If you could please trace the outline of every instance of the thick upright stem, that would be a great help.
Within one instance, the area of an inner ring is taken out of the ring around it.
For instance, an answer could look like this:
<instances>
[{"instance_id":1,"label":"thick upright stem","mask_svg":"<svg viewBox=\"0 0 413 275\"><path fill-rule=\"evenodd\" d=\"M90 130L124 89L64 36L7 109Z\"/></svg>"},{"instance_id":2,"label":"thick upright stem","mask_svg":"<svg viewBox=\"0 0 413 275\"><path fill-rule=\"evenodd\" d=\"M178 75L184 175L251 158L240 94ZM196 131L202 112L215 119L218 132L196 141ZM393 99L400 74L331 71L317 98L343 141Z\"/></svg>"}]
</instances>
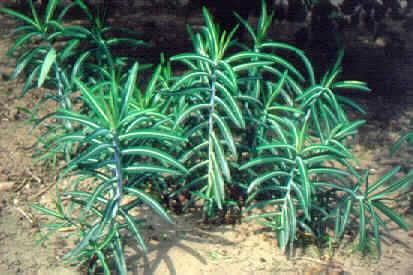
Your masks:
<instances>
[{"instance_id":1,"label":"thick upright stem","mask_svg":"<svg viewBox=\"0 0 413 275\"><path fill-rule=\"evenodd\" d=\"M55 60L54 64L55 70L55 75L57 83L57 91L59 99L59 105L65 110L70 110L71 108L71 104L68 98L65 96L64 91L64 87L61 75L61 70L57 62ZM68 162L69 162L71 158L70 155L70 150L71 146L68 144L69 145L65 145L64 151L67 163ZM63 122L66 129L70 131L73 129L72 124L69 120L64 120Z\"/></svg>"},{"instance_id":2,"label":"thick upright stem","mask_svg":"<svg viewBox=\"0 0 413 275\"><path fill-rule=\"evenodd\" d=\"M216 85L216 76L214 71L211 77L211 92L210 103L209 122L209 137L211 138L213 131L214 124L213 115L215 111L215 103ZM210 150L211 148L211 144L213 143L210 143Z\"/></svg>"},{"instance_id":3,"label":"thick upright stem","mask_svg":"<svg viewBox=\"0 0 413 275\"><path fill-rule=\"evenodd\" d=\"M59 104L62 108L66 110L70 110L71 108L71 104L67 97L65 96L64 92L64 88L63 81L61 75L62 71L61 68L58 63L56 59L53 64L53 65L55 69L55 76L57 83L57 91L59 99ZM72 126L70 121L65 120L64 123L66 128L68 129L72 129ZM44 38L47 42L48 40L48 45L50 49L53 49L54 47L51 41L50 42L46 35Z\"/></svg>"},{"instance_id":4,"label":"thick upright stem","mask_svg":"<svg viewBox=\"0 0 413 275\"><path fill-rule=\"evenodd\" d=\"M114 155L115 167L114 171L117 181L116 191L113 199L116 200L116 204L113 209L112 216L113 218L116 217L117 211L120 204L120 202L123 196L123 178L122 171L121 158L118 135L114 134L113 135L113 143Z\"/></svg>"},{"instance_id":5,"label":"thick upright stem","mask_svg":"<svg viewBox=\"0 0 413 275\"><path fill-rule=\"evenodd\" d=\"M61 76L60 77L61 70L58 64L55 61L54 65L55 69L55 75L57 83L57 91L59 99L60 99L59 104L62 108L66 110L70 110L71 109L71 105L67 98L64 94L64 89ZM70 121L65 120L64 123L66 128L70 130L72 129L72 125Z\"/></svg>"},{"instance_id":6,"label":"thick upright stem","mask_svg":"<svg viewBox=\"0 0 413 275\"><path fill-rule=\"evenodd\" d=\"M212 155L213 151L213 142L212 137L213 133L214 123L213 115L215 111L215 106L216 84L216 80L215 69L213 69L212 74L210 81L211 92L210 101L209 121L208 122L208 140L209 144L208 157L208 173L212 173L210 172L213 171ZM212 190L213 187L211 183L211 176L212 175L208 174L208 183L207 196L210 197ZM204 216L205 221L207 216Z\"/></svg>"}]
</instances>

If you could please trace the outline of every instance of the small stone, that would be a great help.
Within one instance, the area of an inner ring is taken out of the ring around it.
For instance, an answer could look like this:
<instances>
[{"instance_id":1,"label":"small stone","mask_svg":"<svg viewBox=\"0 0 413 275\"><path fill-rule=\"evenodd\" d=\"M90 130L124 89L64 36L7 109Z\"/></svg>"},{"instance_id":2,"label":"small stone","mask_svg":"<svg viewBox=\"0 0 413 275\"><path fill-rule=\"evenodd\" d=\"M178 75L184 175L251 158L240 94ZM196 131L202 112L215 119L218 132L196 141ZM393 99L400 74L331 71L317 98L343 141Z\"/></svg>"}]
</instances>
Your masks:
<instances>
[{"instance_id":1,"label":"small stone","mask_svg":"<svg viewBox=\"0 0 413 275\"><path fill-rule=\"evenodd\" d=\"M0 182L0 192L6 192L12 190L13 186L14 188L15 182L9 181L5 181L7 182Z\"/></svg>"},{"instance_id":2,"label":"small stone","mask_svg":"<svg viewBox=\"0 0 413 275\"><path fill-rule=\"evenodd\" d=\"M378 171L374 168L370 168L372 169L369 169L369 173L372 175L376 174L377 172Z\"/></svg>"}]
</instances>

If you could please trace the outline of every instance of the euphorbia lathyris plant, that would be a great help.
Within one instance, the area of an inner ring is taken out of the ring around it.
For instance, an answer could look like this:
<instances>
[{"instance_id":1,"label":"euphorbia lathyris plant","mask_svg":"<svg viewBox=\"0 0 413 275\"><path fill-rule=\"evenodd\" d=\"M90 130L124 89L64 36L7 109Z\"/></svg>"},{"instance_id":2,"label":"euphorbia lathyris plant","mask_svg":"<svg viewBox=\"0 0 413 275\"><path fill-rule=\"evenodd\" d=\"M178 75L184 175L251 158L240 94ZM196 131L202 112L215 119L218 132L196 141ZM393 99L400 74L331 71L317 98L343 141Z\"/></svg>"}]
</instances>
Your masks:
<instances>
[{"instance_id":1,"label":"euphorbia lathyris plant","mask_svg":"<svg viewBox=\"0 0 413 275\"><path fill-rule=\"evenodd\" d=\"M8 55L15 55L17 59L15 70L11 77L13 79L26 72L26 78L22 90L21 96L25 96L29 92L35 88L44 88L40 99L30 111L33 118L37 118L39 109L43 112L49 112L50 105L43 106L46 102L53 101L58 108L72 111L75 98L74 94L78 89L75 79L79 78L85 81L95 83L103 80L102 76L114 74L118 67L124 67L129 65L128 58L114 55L111 48L121 43L131 45L143 45L143 41L127 37L115 37L111 34L112 28L104 25L104 19L98 16L94 16L87 5L81 0L76 0L63 8L59 6L59 0L48 0L45 11L39 11L31 0L27 2L32 13L29 15L6 8L1 8L0 11L15 17L23 24L15 29L16 41L8 51ZM83 26L64 23L65 17L74 7L78 7L86 17L90 26ZM40 149L36 155L40 161L52 159L55 163L57 153L65 151L67 159L70 159L71 149L66 147L49 151ZM47 123L47 138L54 138L50 133L71 130L72 126L70 121L65 120L61 123ZM46 143L50 141L40 137L38 143Z\"/></svg>"},{"instance_id":2,"label":"euphorbia lathyris plant","mask_svg":"<svg viewBox=\"0 0 413 275\"><path fill-rule=\"evenodd\" d=\"M204 200L204 215L209 216L216 215L216 209L224 209L235 202L228 199L232 186L237 184L231 175L231 170L238 167L239 150L245 145L236 136L246 129L246 117L241 107L243 103L262 106L260 99L244 90L240 83L247 81L249 76L256 78L249 72L254 72L265 66L273 65L286 69L291 69L299 74L290 63L284 59L274 55L254 52L249 50L237 52L233 54L226 53L234 47L233 37L237 28L228 33L220 30L219 26L215 25L209 13L204 9L206 24L197 35L190 32L194 47L194 53L179 54L171 58L171 61L179 61L188 66L189 71L176 79L174 84L163 90L163 94L175 97L176 105L171 109L176 118L176 128L182 129L190 141L185 145L190 150L182 156L181 160L190 163L190 177L184 184L183 189L191 190L196 199Z\"/></svg>"},{"instance_id":3,"label":"euphorbia lathyris plant","mask_svg":"<svg viewBox=\"0 0 413 275\"><path fill-rule=\"evenodd\" d=\"M235 186L247 195L248 209L257 208L264 209L263 213L254 216L277 233L279 244L284 250L294 244L298 231L305 232L318 240L329 238L339 241L350 224L359 226L359 248L364 251L366 247L366 239L372 235L379 250L380 244L379 227L383 225L377 213L381 212L406 229L396 213L368 195L371 191L367 181L354 166L358 161L351 151L350 142L363 120L353 122L348 119L345 105L364 111L349 98L339 95L341 89L370 91L364 82L339 80L342 51L334 67L318 81L311 63L302 51L290 45L269 40L266 35L272 19L264 5L256 32L246 20L238 18L251 36L252 47L229 41L236 29L227 37L225 30L220 37L220 29L212 23L211 16L204 10L207 25L199 33L190 35L194 44L194 53L177 55L170 60L184 62L190 70L180 77L162 93L178 98L172 108L176 118L176 127L187 133L189 150L180 160L190 162L189 176L178 191L189 190L195 198L203 200L204 210L209 216L216 215L216 209L228 208L234 202L225 199L234 197ZM412 181L411 177L407 176L391 187L386 194L397 191ZM292 54L303 64L303 71L286 58ZM375 190L387 180L387 175L375 184ZM243 158L236 158L242 152ZM238 169L243 173L233 173Z\"/></svg>"},{"instance_id":4,"label":"euphorbia lathyris plant","mask_svg":"<svg viewBox=\"0 0 413 275\"><path fill-rule=\"evenodd\" d=\"M82 82L77 81L85 107L89 110L87 115L65 110L60 110L47 116L71 121L76 126L75 131L61 135L50 146L62 143L68 143L79 150L77 156L67 163L62 175L72 175L73 181L65 187L59 197L70 198L70 205L65 205L59 199L58 212L53 212L40 206L35 207L62 220L55 227L75 226L81 239L77 246L64 257L76 257L81 260L98 259L107 272L108 256L113 255L118 269L123 274L127 274L122 247L124 236L122 228L127 228L135 237L139 245L146 251L146 247L138 227L139 219L130 212L142 205L148 205L168 222L172 222L162 206L146 192L148 177L153 182L158 177L166 177L170 175L179 175L187 173L187 169L169 153L171 147L185 140L173 132L164 116L155 109L140 109L139 95L136 100L136 82L138 67L136 63L130 71L123 85L118 86L119 80L113 79L90 87ZM85 191L82 184L87 179L91 180L94 189ZM96 268L96 261L88 264L91 269Z\"/></svg>"}]
</instances>

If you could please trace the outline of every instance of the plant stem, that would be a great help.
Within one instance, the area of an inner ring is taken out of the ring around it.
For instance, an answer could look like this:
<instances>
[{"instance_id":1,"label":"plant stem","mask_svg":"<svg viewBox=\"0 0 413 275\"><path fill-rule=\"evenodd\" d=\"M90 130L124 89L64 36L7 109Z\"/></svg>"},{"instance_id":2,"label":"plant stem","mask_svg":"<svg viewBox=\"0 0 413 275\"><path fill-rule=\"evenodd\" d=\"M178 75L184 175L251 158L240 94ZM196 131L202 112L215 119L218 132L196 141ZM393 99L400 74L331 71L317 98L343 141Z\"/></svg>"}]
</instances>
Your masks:
<instances>
[{"instance_id":1,"label":"plant stem","mask_svg":"<svg viewBox=\"0 0 413 275\"><path fill-rule=\"evenodd\" d=\"M116 192L113 199L116 200L116 204L113 209L112 215L112 219L116 217L118 208L120 204L120 202L123 196L123 182L121 161L121 157L118 137L116 133L113 133L113 142L114 154L115 168L114 170L117 181Z\"/></svg>"},{"instance_id":2,"label":"plant stem","mask_svg":"<svg viewBox=\"0 0 413 275\"><path fill-rule=\"evenodd\" d=\"M216 85L216 81L215 68L213 68L211 77L210 82L211 91L210 102L210 107L208 125L208 140L209 144L208 155L208 182L207 197L209 198L211 195L212 187L211 174L213 170L212 156L214 148L213 147L213 142L212 138L214 125L213 115L215 111L215 103ZM207 214L205 217L204 215L204 220L206 220ZM209 206L208 208L212 207L213 206ZM205 216L205 211L204 214Z\"/></svg>"}]
</instances>

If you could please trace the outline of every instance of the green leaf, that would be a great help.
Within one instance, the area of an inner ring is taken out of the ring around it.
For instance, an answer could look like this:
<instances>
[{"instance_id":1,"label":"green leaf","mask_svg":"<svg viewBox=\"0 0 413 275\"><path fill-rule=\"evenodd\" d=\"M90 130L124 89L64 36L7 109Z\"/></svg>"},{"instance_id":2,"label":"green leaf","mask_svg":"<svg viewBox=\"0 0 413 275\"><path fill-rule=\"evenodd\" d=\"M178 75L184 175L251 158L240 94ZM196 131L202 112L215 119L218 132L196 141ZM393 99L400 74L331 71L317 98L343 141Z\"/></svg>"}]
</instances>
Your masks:
<instances>
[{"instance_id":1,"label":"green leaf","mask_svg":"<svg viewBox=\"0 0 413 275\"><path fill-rule=\"evenodd\" d=\"M55 63L56 59L56 50L53 48L51 48L44 59L41 69L39 77L37 86L40 87L41 87L46 79L53 64Z\"/></svg>"},{"instance_id":2,"label":"green leaf","mask_svg":"<svg viewBox=\"0 0 413 275\"><path fill-rule=\"evenodd\" d=\"M345 80L347 81L342 81L334 83L332 86L332 88L343 89L353 89L358 90L364 92L370 92L371 90L367 85L366 83L359 81L353 81Z\"/></svg>"},{"instance_id":3,"label":"green leaf","mask_svg":"<svg viewBox=\"0 0 413 275\"><path fill-rule=\"evenodd\" d=\"M353 122L343 126L338 129L340 129L335 135L334 133L334 137L340 139L345 137L351 134L355 130L366 122L365 120L360 120Z\"/></svg>"},{"instance_id":4,"label":"green leaf","mask_svg":"<svg viewBox=\"0 0 413 275\"><path fill-rule=\"evenodd\" d=\"M83 115L80 115L74 112L63 110L58 111L58 112L47 115L38 121L37 125L36 126L48 119L52 117L64 120L74 121L79 123L85 126L89 126L93 129L97 129L101 128L99 125L94 123L90 118Z\"/></svg>"},{"instance_id":5,"label":"green leaf","mask_svg":"<svg viewBox=\"0 0 413 275\"><path fill-rule=\"evenodd\" d=\"M259 146L257 149L259 151L275 149L283 149L290 150L295 153L297 153L297 151L295 147L289 144L279 143L270 143L272 144L267 144Z\"/></svg>"},{"instance_id":6,"label":"green leaf","mask_svg":"<svg viewBox=\"0 0 413 275\"><path fill-rule=\"evenodd\" d=\"M173 156L155 148L147 146L140 146L138 147L128 147L128 148L121 151L122 156L123 155L139 155L154 158L167 163L179 169L182 173L187 173L188 171L181 163L176 160Z\"/></svg>"},{"instance_id":7,"label":"green leaf","mask_svg":"<svg viewBox=\"0 0 413 275\"><path fill-rule=\"evenodd\" d=\"M96 234L101 225L102 224L98 223L88 230L86 234L80 242L70 251L63 256L62 259L68 259L68 258L76 256L82 252L89 244L91 240L96 239L100 236L98 236Z\"/></svg>"},{"instance_id":8,"label":"green leaf","mask_svg":"<svg viewBox=\"0 0 413 275\"><path fill-rule=\"evenodd\" d=\"M379 210L388 217L394 222L400 226L400 228L404 229L405 231L409 230L410 226L403 220L403 218L390 208L383 203L379 201L375 200L377 201L372 201L372 205Z\"/></svg>"},{"instance_id":9,"label":"green leaf","mask_svg":"<svg viewBox=\"0 0 413 275\"><path fill-rule=\"evenodd\" d=\"M0 8L0 12L7 13L5 14L11 15L29 24L30 25L32 25L39 29L40 29L40 26L33 20L27 16L22 13L20 13L11 9L7 8Z\"/></svg>"},{"instance_id":10,"label":"green leaf","mask_svg":"<svg viewBox=\"0 0 413 275\"><path fill-rule=\"evenodd\" d=\"M289 237L288 239L290 244L293 245L293 243L296 237L296 232L297 222L296 217L297 215L293 201L290 197L287 197L287 208L286 212L288 219L288 227L290 232L289 233Z\"/></svg>"},{"instance_id":11,"label":"green leaf","mask_svg":"<svg viewBox=\"0 0 413 275\"><path fill-rule=\"evenodd\" d=\"M147 165L142 164L140 165L131 165L124 168L122 169L129 174L133 174L150 173L163 173L171 175L180 175L184 173L182 172L160 166L152 165L153 164Z\"/></svg>"},{"instance_id":12,"label":"green leaf","mask_svg":"<svg viewBox=\"0 0 413 275\"><path fill-rule=\"evenodd\" d=\"M224 86L217 82L216 84L217 90L224 96L221 98L225 99L219 104L223 104L224 100L227 105L231 108L233 114L236 119L234 122L238 127L244 129L245 127L245 121L242 113L237 103L234 98L228 90Z\"/></svg>"},{"instance_id":13,"label":"green leaf","mask_svg":"<svg viewBox=\"0 0 413 275\"><path fill-rule=\"evenodd\" d=\"M244 59L249 59L251 60L255 58L259 58L261 62L262 61L270 61L277 64L281 65L287 70L291 72L296 76L297 76L300 81L304 81L305 79L303 75L290 63L284 59L278 56L272 54L262 53L258 53L254 52L244 51L233 55L225 60L226 62L230 63L238 61L244 61ZM259 66L264 66L264 64L263 64Z\"/></svg>"},{"instance_id":14,"label":"green leaf","mask_svg":"<svg viewBox=\"0 0 413 275\"><path fill-rule=\"evenodd\" d=\"M104 275L111 275L111 272L109 267L106 261L105 256L101 251L96 251L96 254L102 266L104 271Z\"/></svg>"},{"instance_id":15,"label":"green leaf","mask_svg":"<svg viewBox=\"0 0 413 275\"><path fill-rule=\"evenodd\" d=\"M120 141L125 141L135 139L149 139L164 140L168 140L178 142L182 142L186 140L186 139L174 134L173 132L170 132L158 130L134 130L133 132L125 134L120 135L119 137Z\"/></svg>"},{"instance_id":16,"label":"green leaf","mask_svg":"<svg viewBox=\"0 0 413 275\"><path fill-rule=\"evenodd\" d=\"M184 122L183 121L189 118L194 112L198 117L199 115L198 111L205 109L207 110L210 108L210 104L196 104L183 111L177 118L175 122L175 127L176 127Z\"/></svg>"},{"instance_id":17,"label":"green leaf","mask_svg":"<svg viewBox=\"0 0 413 275\"><path fill-rule=\"evenodd\" d=\"M78 79L79 75L78 75L81 69L83 64L87 58L91 55L91 53L90 51L86 51L77 58L75 63L74 64L72 68L72 71L70 77L72 81Z\"/></svg>"},{"instance_id":18,"label":"green leaf","mask_svg":"<svg viewBox=\"0 0 413 275\"><path fill-rule=\"evenodd\" d=\"M254 69L258 69L265 66L271 65L275 62L269 61L256 61L254 62L248 62L242 63L238 65L233 66L234 73L235 72L240 72L249 70Z\"/></svg>"},{"instance_id":19,"label":"green leaf","mask_svg":"<svg viewBox=\"0 0 413 275\"><path fill-rule=\"evenodd\" d=\"M232 94L237 93L238 93L238 88L236 83L236 79L231 79L229 78L233 76L228 77L225 73L224 73L219 70L216 70L215 73L217 77L217 81L224 84L225 87L228 87Z\"/></svg>"},{"instance_id":20,"label":"green leaf","mask_svg":"<svg viewBox=\"0 0 413 275\"><path fill-rule=\"evenodd\" d=\"M304 63L310 77L310 81L311 85L315 85L315 77L314 70L310 61L302 50L286 43L278 42L267 42L260 45L260 48L273 48L286 49L292 51L298 55Z\"/></svg>"},{"instance_id":21,"label":"green leaf","mask_svg":"<svg viewBox=\"0 0 413 275\"><path fill-rule=\"evenodd\" d=\"M238 13L234 12L234 14L241 23L246 29L253 40L255 44L257 40L257 38L253 29L247 20L241 17Z\"/></svg>"},{"instance_id":22,"label":"green leaf","mask_svg":"<svg viewBox=\"0 0 413 275\"><path fill-rule=\"evenodd\" d=\"M243 119L240 122L239 120L232 108L229 104L228 104L222 99L218 96L215 96L214 99L215 102L217 107L221 107L223 112L227 115L234 124L239 128L243 128L241 123L242 123Z\"/></svg>"},{"instance_id":23,"label":"green leaf","mask_svg":"<svg viewBox=\"0 0 413 275\"><path fill-rule=\"evenodd\" d=\"M283 164L283 163L291 165L296 163L295 162L288 158L275 156L270 156L272 157L259 157L252 160L244 164L239 167L240 170L244 170L252 167L269 163L279 164Z\"/></svg>"},{"instance_id":24,"label":"green leaf","mask_svg":"<svg viewBox=\"0 0 413 275\"><path fill-rule=\"evenodd\" d=\"M33 83L36 76L39 73L40 67L36 67L32 72L30 72L26 78L20 97L24 97L28 92L29 90L33 88Z\"/></svg>"},{"instance_id":25,"label":"green leaf","mask_svg":"<svg viewBox=\"0 0 413 275\"><path fill-rule=\"evenodd\" d=\"M238 159L237 149L235 143L233 136L230 129L226 123L225 124L225 120L215 113L214 112L213 117L215 122L218 127L219 128L222 135L226 144L229 148L235 161Z\"/></svg>"},{"instance_id":26,"label":"green leaf","mask_svg":"<svg viewBox=\"0 0 413 275\"><path fill-rule=\"evenodd\" d=\"M303 186L303 192L306 204L307 205L310 207L311 205L311 185L310 180L308 176L307 168L303 161L301 157L297 156L296 159L297 166L300 173L300 177L303 181L304 185Z\"/></svg>"},{"instance_id":27,"label":"green leaf","mask_svg":"<svg viewBox=\"0 0 413 275\"><path fill-rule=\"evenodd\" d=\"M394 176L399 172L401 168L400 166L396 166L391 170L377 180L374 184L369 186L367 192L368 190L368 194L370 194L380 187L386 182Z\"/></svg>"},{"instance_id":28,"label":"green leaf","mask_svg":"<svg viewBox=\"0 0 413 275\"><path fill-rule=\"evenodd\" d=\"M204 62L211 65L215 65L214 61L204 56L202 56L197 54L188 53L184 54L179 54L172 57L171 58L170 60L173 61L193 60L199 61L200 62Z\"/></svg>"},{"instance_id":29,"label":"green leaf","mask_svg":"<svg viewBox=\"0 0 413 275\"><path fill-rule=\"evenodd\" d=\"M118 230L116 230L116 236L113 242L114 250L115 261L117 265L119 275L127 275L127 267L123 249L120 236Z\"/></svg>"},{"instance_id":30,"label":"green leaf","mask_svg":"<svg viewBox=\"0 0 413 275\"><path fill-rule=\"evenodd\" d=\"M353 176L352 174L344 170L339 168L327 167L320 167L318 168L312 168L308 170L308 173L311 174L324 174L334 176L334 175L338 176L343 175L341 176L346 176L350 178L354 177Z\"/></svg>"},{"instance_id":31,"label":"green leaf","mask_svg":"<svg viewBox=\"0 0 413 275\"><path fill-rule=\"evenodd\" d=\"M213 187L214 193L214 199L219 209L222 209L223 204L225 200L225 183L223 179L222 174L219 167L214 155L212 152L210 160L209 176L208 181L209 179L209 185Z\"/></svg>"},{"instance_id":32,"label":"green leaf","mask_svg":"<svg viewBox=\"0 0 413 275\"><path fill-rule=\"evenodd\" d=\"M30 32L21 36L14 42L13 46L8 49L7 54L8 56L12 56L17 49L26 43L29 42L32 37L38 36L41 35L37 32Z\"/></svg>"},{"instance_id":33,"label":"green leaf","mask_svg":"<svg viewBox=\"0 0 413 275\"><path fill-rule=\"evenodd\" d=\"M290 175L289 173L282 171L276 171L268 173L262 175L258 177L253 181L251 183L249 187L248 188L248 193L249 193L260 184L268 180L272 179L276 177L289 177Z\"/></svg>"},{"instance_id":34,"label":"green leaf","mask_svg":"<svg viewBox=\"0 0 413 275\"><path fill-rule=\"evenodd\" d=\"M110 117L107 115L110 115L108 111L105 107L100 104L99 100L88 88L84 83L77 79L75 81L76 85L77 84L81 91L87 103L96 113L103 121L109 125L112 125Z\"/></svg>"},{"instance_id":35,"label":"green leaf","mask_svg":"<svg viewBox=\"0 0 413 275\"><path fill-rule=\"evenodd\" d=\"M212 51L213 51L212 56L217 57L214 55L217 55L219 51L218 47L219 47L218 43L218 39L219 37L217 28L213 21L211 14L208 12L207 8L203 7L202 9L203 15L207 24L208 30L208 34L210 34L211 38L211 42L210 40L211 45L208 46L210 46Z\"/></svg>"},{"instance_id":36,"label":"green leaf","mask_svg":"<svg viewBox=\"0 0 413 275\"><path fill-rule=\"evenodd\" d=\"M310 152L314 154L315 152L326 153L331 153L335 154L339 157L349 158L353 155L348 155L346 151L344 151L334 148L336 147L326 145L318 144L313 144L306 147L302 150L302 154L310 153Z\"/></svg>"},{"instance_id":37,"label":"green leaf","mask_svg":"<svg viewBox=\"0 0 413 275\"><path fill-rule=\"evenodd\" d=\"M59 219L65 219L65 217L60 214L59 213L55 211L44 207L39 204L33 204L31 207L43 213L44 214L55 217Z\"/></svg>"},{"instance_id":38,"label":"green leaf","mask_svg":"<svg viewBox=\"0 0 413 275\"><path fill-rule=\"evenodd\" d=\"M138 228L136 223L134 221L129 215L128 213L121 208L120 211L120 212L125 219L125 221L129 229L132 233L134 237L135 237L137 242L141 247L145 254L146 254L148 250L144 240Z\"/></svg>"},{"instance_id":39,"label":"green leaf","mask_svg":"<svg viewBox=\"0 0 413 275\"><path fill-rule=\"evenodd\" d=\"M379 229L379 225L380 223L379 218L377 214L374 210L374 208L371 203L368 203L367 206L370 212L372 219L371 224L372 224L374 240L375 240L376 248L380 258L381 252L381 238Z\"/></svg>"},{"instance_id":40,"label":"green leaf","mask_svg":"<svg viewBox=\"0 0 413 275\"><path fill-rule=\"evenodd\" d=\"M59 3L59 0L48 0L48 2L45 13L44 18L44 22L49 22L53 15L58 3Z\"/></svg>"},{"instance_id":41,"label":"green leaf","mask_svg":"<svg viewBox=\"0 0 413 275\"><path fill-rule=\"evenodd\" d=\"M211 137L215 155L217 160L219 164L219 168L221 168L224 175L227 181L231 181L231 176L229 167L226 159L225 158L225 154L223 148L222 148L220 143L217 139L214 133L211 133Z\"/></svg>"},{"instance_id":42,"label":"green leaf","mask_svg":"<svg viewBox=\"0 0 413 275\"><path fill-rule=\"evenodd\" d=\"M98 199L98 198L102 198L104 197L103 192L114 183L118 180L114 178L111 179L109 179L99 185L95 190L93 194L88 201L86 206L85 209L86 211L90 211L90 210L94 204Z\"/></svg>"},{"instance_id":43,"label":"green leaf","mask_svg":"<svg viewBox=\"0 0 413 275\"><path fill-rule=\"evenodd\" d=\"M340 237L343 236L344 233L347 225L348 225L350 221L350 217L353 207L353 202L350 198L349 200L347 200L345 207L345 211L343 215L343 220L341 223L339 233L340 234L336 237Z\"/></svg>"},{"instance_id":44,"label":"green leaf","mask_svg":"<svg viewBox=\"0 0 413 275\"><path fill-rule=\"evenodd\" d=\"M390 157L394 156L394 155L400 147L403 142L408 141L413 137L413 131L411 131L406 134L400 137L392 146L390 150Z\"/></svg>"},{"instance_id":45,"label":"green leaf","mask_svg":"<svg viewBox=\"0 0 413 275\"><path fill-rule=\"evenodd\" d=\"M360 113L364 115L368 114L367 113L361 106L354 101L348 98L343 96L338 96L338 95L336 96L338 101L343 103L351 107Z\"/></svg>"},{"instance_id":46,"label":"green leaf","mask_svg":"<svg viewBox=\"0 0 413 275\"><path fill-rule=\"evenodd\" d=\"M146 193L135 188L129 187L125 187L125 190L129 195L134 196L139 198L148 205L157 213L169 223L172 224L174 223L165 210L157 201L152 198L147 194Z\"/></svg>"},{"instance_id":47,"label":"green leaf","mask_svg":"<svg viewBox=\"0 0 413 275\"><path fill-rule=\"evenodd\" d=\"M359 202L359 248L363 251L366 245L366 228L367 224L364 207L364 203L363 199L360 199Z\"/></svg>"},{"instance_id":48,"label":"green leaf","mask_svg":"<svg viewBox=\"0 0 413 275\"><path fill-rule=\"evenodd\" d=\"M128 75L128 78L126 86L126 90L123 95L121 104L120 113L120 117L123 118L127 113L129 106L129 101L135 90L137 77L137 74L139 66L136 62L131 69Z\"/></svg>"},{"instance_id":49,"label":"green leaf","mask_svg":"<svg viewBox=\"0 0 413 275\"><path fill-rule=\"evenodd\" d=\"M108 152L111 153L113 152L113 146L110 144L100 144L96 146L92 146L80 154L75 157L75 158L68 162L67 166L69 169L84 162L88 162L91 158L92 160L97 159L103 154Z\"/></svg>"},{"instance_id":50,"label":"green leaf","mask_svg":"<svg viewBox=\"0 0 413 275\"><path fill-rule=\"evenodd\" d=\"M375 194L369 197L370 200L376 200L381 199L390 194L408 185L412 184L413 180L413 173L410 173L393 183L382 191Z\"/></svg>"},{"instance_id":51,"label":"green leaf","mask_svg":"<svg viewBox=\"0 0 413 275\"><path fill-rule=\"evenodd\" d=\"M156 85L161 75L162 70L162 66L160 65L158 65L154 72L150 81L146 88L145 93L145 104L148 105L150 100L151 100L155 91Z\"/></svg>"}]
</instances>

